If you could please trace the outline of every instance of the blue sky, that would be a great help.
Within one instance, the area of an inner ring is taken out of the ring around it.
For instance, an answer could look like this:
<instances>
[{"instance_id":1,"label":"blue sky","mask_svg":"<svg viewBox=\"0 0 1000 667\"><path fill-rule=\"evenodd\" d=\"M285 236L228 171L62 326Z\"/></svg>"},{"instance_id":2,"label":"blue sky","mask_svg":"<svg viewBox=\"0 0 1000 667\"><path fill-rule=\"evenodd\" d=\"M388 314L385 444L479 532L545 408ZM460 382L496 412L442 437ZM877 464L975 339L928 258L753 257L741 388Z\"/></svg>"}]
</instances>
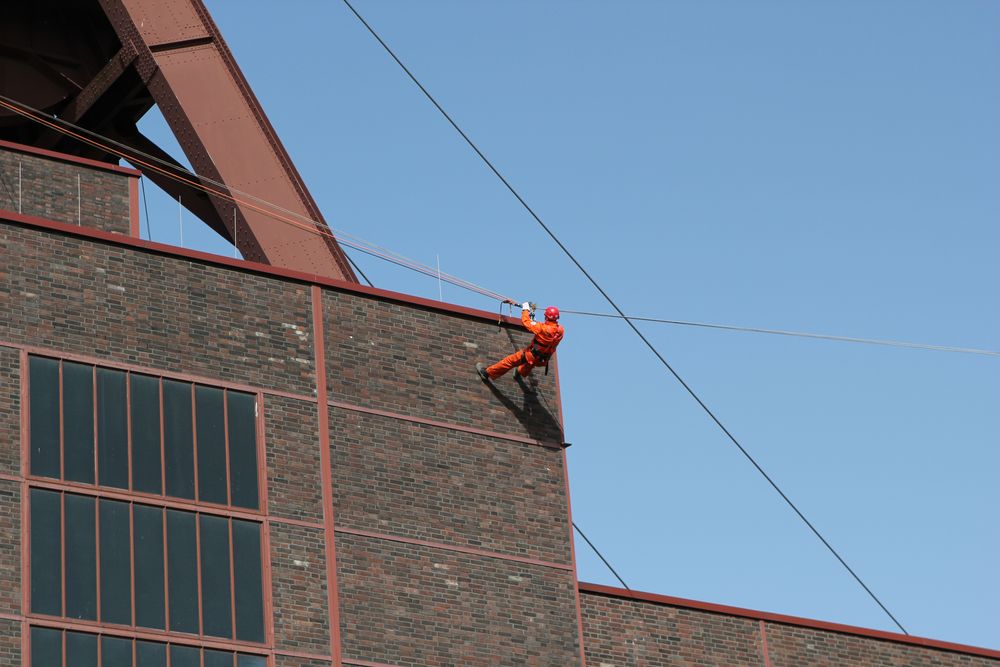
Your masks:
<instances>
[{"instance_id":1,"label":"blue sky","mask_svg":"<svg viewBox=\"0 0 1000 667\"><path fill-rule=\"evenodd\" d=\"M527 2L356 0L355 5L626 312L637 315L999 349L1000 158L1000 3L942 0ZM643 331L913 634L1000 649L1000 359L642 324ZM208 1L209 8L330 225L385 247L504 294L570 309L606 312L610 309L340 2ZM634 589L890 630L893 626L622 322L566 315L567 339L559 351L575 518ZM375 285L437 299L438 283L353 254ZM153 240L177 242L177 208L148 185ZM233 249L186 217L186 244L229 255ZM581 541L577 551L582 581L616 583ZM497 304L445 284L444 300L494 310ZM165 146L175 146L155 112L142 127Z\"/></svg>"}]
</instances>

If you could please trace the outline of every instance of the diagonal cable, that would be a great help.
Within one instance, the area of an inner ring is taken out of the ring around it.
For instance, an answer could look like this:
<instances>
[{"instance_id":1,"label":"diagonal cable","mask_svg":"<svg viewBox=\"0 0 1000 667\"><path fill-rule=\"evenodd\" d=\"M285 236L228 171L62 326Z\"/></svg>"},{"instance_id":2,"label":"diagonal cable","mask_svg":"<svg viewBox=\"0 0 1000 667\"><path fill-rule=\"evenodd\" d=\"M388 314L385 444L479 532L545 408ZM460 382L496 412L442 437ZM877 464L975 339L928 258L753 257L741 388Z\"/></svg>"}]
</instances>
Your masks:
<instances>
[{"instance_id":1,"label":"diagonal cable","mask_svg":"<svg viewBox=\"0 0 1000 667\"><path fill-rule=\"evenodd\" d=\"M632 590L625 582L622 578L586 535L578 526L574 520L573 523L573 528L579 533L594 552L607 567L622 585L626 590Z\"/></svg>"},{"instance_id":2,"label":"diagonal cable","mask_svg":"<svg viewBox=\"0 0 1000 667\"><path fill-rule=\"evenodd\" d=\"M625 314L614 301L527 203L522 197L396 55L386 43L357 11L348 0L342 0L350 10L446 119L531 216L542 228L642 341L722 431L840 563L904 634L909 634L896 618L782 490L724 425L714 413Z\"/></svg>"}]
</instances>

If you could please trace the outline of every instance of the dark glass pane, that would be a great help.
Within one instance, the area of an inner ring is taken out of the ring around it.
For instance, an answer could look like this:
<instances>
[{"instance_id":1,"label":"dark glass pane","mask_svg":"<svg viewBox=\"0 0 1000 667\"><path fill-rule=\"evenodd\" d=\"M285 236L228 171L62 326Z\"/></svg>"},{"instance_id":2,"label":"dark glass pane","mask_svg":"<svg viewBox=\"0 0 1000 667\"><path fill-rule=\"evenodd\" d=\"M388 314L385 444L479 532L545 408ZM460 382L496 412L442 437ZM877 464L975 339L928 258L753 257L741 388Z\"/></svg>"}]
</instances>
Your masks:
<instances>
[{"instance_id":1,"label":"dark glass pane","mask_svg":"<svg viewBox=\"0 0 1000 667\"><path fill-rule=\"evenodd\" d=\"M158 494L162 492L160 436L160 414L159 379L142 375L132 374L130 378L131 406L132 462L133 488L138 491Z\"/></svg>"},{"instance_id":2,"label":"dark glass pane","mask_svg":"<svg viewBox=\"0 0 1000 667\"><path fill-rule=\"evenodd\" d=\"M196 541L195 514L172 510L167 510L168 580L170 630L193 633L199 633L197 587L198 581Z\"/></svg>"},{"instance_id":3,"label":"dark glass pane","mask_svg":"<svg viewBox=\"0 0 1000 667\"><path fill-rule=\"evenodd\" d=\"M194 499L193 434L192 427L191 384L168 380L163 381L164 417L164 442L166 494L175 497Z\"/></svg>"},{"instance_id":4,"label":"dark glass pane","mask_svg":"<svg viewBox=\"0 0 1000 667\"><path fill-rule=\"evenodd\" d=\"M62 667L62 635L61 631L44 628L31 627L31 667Z\"/></svg>"},{"instance_id":5,"label":"dark glass pane","mask_svg":"<svg viewBox=\"0 0 1000 667\"><path fill-rule=\"evenodd\" d=\"M259 509L257 466L256 425L256 397L249 394L229 391L228 396L228 424L230 459L231 496L233 505L253 509Z\"/></svg>"},{"instance_id":6,"label":"dark glass pane","mask_svg":"<svg viewBox=\"0 0 1000 667\"><path fill-rule=\"evenodd\" d=\"M31 532L30 538L31 596L31 610L37 613L61 616L61 560L62 548L61 513L61 498L59 493L31 488L30 495L30 510Z\"/></svg>"},{"instance_id":7,"label":"dark glass pane","mask_svg":"<svg viewBox=\"0 0 1000 667\"><path fill-rule=\"evenodd\" d=\"M119 371L97 368L98 447L99 481L100 485L128 489L128 455L126 406L126 373Z\"/></svg>"},{"instance_id":8,"label":"dark glass pane","mask_svg":"<svg viewBox=\"0 0 1000 667\"><path fill-rule=\"evenodd\" d=\"M199 667L200 661L199 650L195 648L175 645L170 645L170 661L171 667Z\"/></svg>"},{"instance_id":9,"label":"dark glass pane","mask_svg":"<svg viewBox=\"0 0 1000 667\"><path fill-rule=\"evenodd\" d=\"M241 654L238 657L237 667L266 667L266 658L262 656L257 656Z\"/></svg>"},{"instance_id":10,"label":"dark glass pane","mask_svg":"<svg viewBox=\"0 0 1000 667\"><path fill-rule=\"evenodd\" d=\"M166 667L166 645L164 644L141 641L136 641L136 667Z\"/></svg>"},{"instance_id":11,"label":"dark glass pane","mask_svg":"<svg viewBox=\"0 0 1000 667\"><path fill-rule=\"evenodd\" d=\"M101 636L101 667L132 667L132 640L108 636ZM71 660L68 653L67 656L69 665L75 667L75 663Z\"/></svg>"},{"instance_id":12,"label":"dark glass pane","mask_svg":"<svg viewBox=\"0 0 1000 667\"><path fill-rule=\"evenodd\" d=\"M31 453L30 466L32 474L55 478L60 478L59 415L59 394L58 361L39 357L30 357L29 362L30 440Z\"/></svg>"},{"instance_id":13,"label":"dark glass pane","mask_svg":"<svg viewBox=\"0 0 1000 667\"><path fill-rule=\"evenodd\" d=\"M93 367L70 362L63 362L63 430L64 452L64 477L68 480L94 484L94 388Z\"/></svg>"},{"instance_id":14,"label":"dark glass pane","mask_svg":"<svg viewBox=\"0 0 1000 667\"><path fill-rule=\"evenodd\" d=\"M97 616L96 599L96 542L95 499L90 497L67 494L64 496L65 508L65 531L66 541L65 548L66 616L70 618L96 620Z\"/></svg>"},{"instance_id":15,"label":"dark glass pane","mask_svg":"<svg viewBox=\"0 0 1000 667\"><path fill-rule=\"evenodd\" d=\"M230 557L228 520L219 517L200 515L200 531L202 590L203 632L207 635L232 638L232 615L230 583Z\"/></svg>"},{"instance_id":16,"label":"dark glass pane","mask_svg":"<svg viewBox=\"0 0 1000 667\"><path fill-rule=\"evenodd\" d=\"M225 443L223 390L199 385L195 388L196 398L195 419L197 427L198 475L199 482L198 489L200 501L227 504L226 460Z\"/></svg>"},{"instance_id":17,"label":"dark glass pane","mask_svg":"<svg viewBox=\"0 0 1000 667\"><path fill-rule=\"evenodd\" d=\"M104 623L131 624L131 585L130 528L129 505L123 502L102 499L99 506L100 518L101 618Z\"/></svg>"},{"instance_id":18,"label":"dark glass pane","mask_svg":"<svg viewBox=\"0 0 1000 667\"><path fill-rule=\"evenodd\" d=\"M264 638L263 590L262 583L260 524L233 519L234 576L236 609L236 638L241 640L263 642Z\"/></svg>"},{"instance_id":19,"label":"dark glass pane","mask_svg":"<svg viewBox=\"0 0 1000 667\"><path fill-rule=\"evenodd\" d=\"M67 632L65 636L67 663L73 667L98 667L97 654L98 638L96 635L71 632Z\"/></svg>"},{"instance_id":20,"label":"dark glass pane","mask_svg":"<svg viewBox=\"0 0 1000 667\"><path fill-rule=\"evenodd\" d=\"M234 654L231 652L218 651L218 650L205 649L204 654L204 662L203 667L233 667L234 659Z\"/></svg>"},{"instance_id":21,"label":"dark glass pane","mask_svg":"<svg viewBox=\"0 0 1000 667\"><path fill-rule=\"evenodd\" d=\"M136 626L165 629L164 569L163 556L163 510L136 504L133 508L134 520L135 586Z\"/></svg>"}]
</instances>

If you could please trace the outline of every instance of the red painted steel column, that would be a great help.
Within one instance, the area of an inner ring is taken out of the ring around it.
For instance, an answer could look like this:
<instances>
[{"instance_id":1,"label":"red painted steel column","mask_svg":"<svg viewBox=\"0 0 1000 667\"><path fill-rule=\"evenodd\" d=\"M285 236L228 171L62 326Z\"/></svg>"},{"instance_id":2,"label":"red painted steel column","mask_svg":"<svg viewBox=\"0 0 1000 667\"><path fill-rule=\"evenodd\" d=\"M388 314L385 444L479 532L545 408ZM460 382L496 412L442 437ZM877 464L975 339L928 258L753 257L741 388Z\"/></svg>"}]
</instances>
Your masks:
<instances>
[{"instance_id":1,"label":"red painted steel column","mask_svg":"<svg viewBox=\"0 0 1000 667\"><path fill-rule=\"evenodd\" d=\"M141 238L141 232L139 208L139 179L132 176L129 180L129 205L130 227L130 235L135 238Z\"/></svg>"},{"instance_id":2,"label":"red painted steel column","mask_svg":"<svg viewBox=\"0 0 1000 667\"><path fill-rule=\"evenodd\" d=\"M577 622L579 638L580 656L581 667L586 667L586 662L581 598L575 551L575 536L573 524L570 488L566 447L561 443L562 448L561 452L567 508L569 540L571 555L572 570L574 582L574 592L576 600ZM561 398L560 377L557 354L552 360L555 372L556 398L559 410L560 431L565 441L565 430Z\"/></svg>"},{"instance_id":3,"label":"red painted steel column","mask_svg":"<svg viewBox=\"0 0 1000 667\"><path fill-rule=\"evenodd\" d=\"M325 542L326 546L327 578L331 651L334 667L341 667L342 663L339 617L339 593L337 577L331 460L329 428L329 409L327 405L327 390L325 350L324 316L322 304L322 290L318 285L311 285L311 291L317 396L316 401L319 436Z\"/></svg>"},{"instance_id":4,"label":"red painted steel column","mask_svg":"<svg viewBox=\"0 0 1000 667\"><path fill-rule=\"evenodd\" d=\"M759 625L761 640L762 653L764 662L764 667L771 667L771 663L769 655L769 651L767 641L766 626L764 620L760 620Z\"/></svg>"}]
</instances>

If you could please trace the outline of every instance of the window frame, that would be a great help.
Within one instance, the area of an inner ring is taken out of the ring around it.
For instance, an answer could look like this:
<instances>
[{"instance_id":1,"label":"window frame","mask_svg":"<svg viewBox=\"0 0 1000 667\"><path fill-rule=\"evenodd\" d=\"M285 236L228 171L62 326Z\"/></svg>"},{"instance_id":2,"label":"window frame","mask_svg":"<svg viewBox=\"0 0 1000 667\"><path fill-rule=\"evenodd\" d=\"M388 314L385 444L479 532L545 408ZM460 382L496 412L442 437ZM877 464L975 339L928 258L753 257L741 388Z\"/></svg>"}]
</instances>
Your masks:
<instances>
[{"instance_id":1,"label":"window frame","mask_svg":"<svg viewBox=\"0 0 1000 667\"><path fill-rule=\"evenodd\" d=\"M239 653L264 657L268 665L273 665L274 628L270 552L270 515L268 509L264 392L260 388L76 355L21 349L21 429L20 448L22 475L21 522L22 557L22 631L27 637L33 627L69 631L227 651ZM223 390L223 423L226 460L226 504L198 500L197 490L194 499L177 498L166 494L163 388L167 379L191 384L193 476L198 487L197 416L194 409L198 385ZM66 617L65 511L66 493L94 499L97 621ZM31 493L32 489L59 493L61 548L61 615L55 616L31 611ZM101 599L100 512L102 499L117 501L129 505L130 625L102 621ZM193 513L198 547L196 555L199 633L195 634L169 629L167 513L170 509ZM63 362L91 365L92 384L94 483L79 482L65 479L65 437L63 383ZM151 507L163 511L164 629L136 626L135 505ZM224 518L228 525L232 636L228 638L204 634L200 536L202 515ZM58 362L58 417L59 479L31 474L31 410L30 361L33 356ZM260 528L261 594L264 639L260 642L237 639L233 520L253 522ZM101 368L125 373L125 429L129 489L101 485L98 376ZM156 378L159 398L160 494L135 490L133 477L132 378L134 374ZM232 506L233 471L229 456L229 391L244 393L253 397L258 509ZM30 640L24 644L30 658Z\"/></svg>"}]
</instances>

